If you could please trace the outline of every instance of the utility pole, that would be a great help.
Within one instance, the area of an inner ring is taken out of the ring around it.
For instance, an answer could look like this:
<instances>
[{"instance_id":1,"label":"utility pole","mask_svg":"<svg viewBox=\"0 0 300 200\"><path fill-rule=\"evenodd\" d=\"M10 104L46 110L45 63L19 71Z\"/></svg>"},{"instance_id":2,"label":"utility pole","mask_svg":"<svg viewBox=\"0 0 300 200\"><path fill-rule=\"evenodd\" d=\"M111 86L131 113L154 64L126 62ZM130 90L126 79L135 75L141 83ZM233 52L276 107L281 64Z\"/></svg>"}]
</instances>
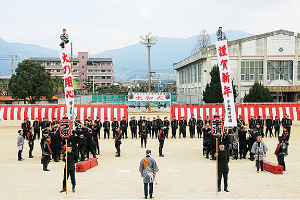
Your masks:
<instances>
[{"instance_id":1,"label":"utility pole","mask_svg":"<svg viewBox=\"0 0 300 200\"><path fill-rule=\"evenodd\" d=\"M158 73L158 93L159 91L160 85L160 81L159 78L160 80L160 75Z\"/></svg>"},{"instance_id":2,"label":"utility pole","mask_svg":"<svg viewBox=\"0 0 300 200\"><path fill-rule=\"evenodd\" d=\"M150 68L150 50L153 45L157 44L158 40L157 41L158 36L153 36L150 31L149 34L145 36L145 38L142 36L140 36L141 41L140 42L140 43L145 45L147 47L148 51L148 89L149 89L148 91L150 94L151 90L151 85ZM149 112L151 112L151 103L149 100Z\"/></svg>"}]
</instances>

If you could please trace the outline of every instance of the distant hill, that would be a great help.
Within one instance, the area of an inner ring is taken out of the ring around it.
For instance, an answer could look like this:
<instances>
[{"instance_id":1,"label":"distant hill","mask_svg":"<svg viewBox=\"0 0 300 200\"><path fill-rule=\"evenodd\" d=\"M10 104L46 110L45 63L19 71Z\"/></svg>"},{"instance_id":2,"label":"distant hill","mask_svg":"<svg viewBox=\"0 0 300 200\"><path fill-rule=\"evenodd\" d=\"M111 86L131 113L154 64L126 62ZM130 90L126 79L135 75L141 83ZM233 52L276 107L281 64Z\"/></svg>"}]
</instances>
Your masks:
<instances>
[{"instance_id":1,"label":"distant hill","mask_svg":"<svg viewBox=\"0 0 300 200\"><path fill-rule=\"evenodd\" d=\"M37 45L18 43L13 43L7 42L1 38L0 39L0 76L7 76L11 75L11 67L12 63L11 58L13 56L18 55L19 59L15 61L14 62L14 70L17 66L17 63L27 58L32 57L57 57L59 56L58 51L48 48L41 47Z\"/></svg>"},{"instance_id":2,"label":"distant hill","mask_svg":"<svg viewBox=\"0 0 300 200\"><path fill-rule=\"evenodd\" d=\"M131 76L132 79L136 74L137 77L144 78L148 73L148 57L147 50L145 46L139 43L122 48L113 50L104 51L98 54L91 55L91 57L109 57L113 58L114 66L114 76L116 81L125 80ZM186 38L171 38L163 37L158 39L158 44L154 45L151 49L151 71L158 73L165 73L174 74L175 72L173 69L173 63L180 61L185 58L191 55L191 52L195 45L197 38L197 36ZM229 40L234 40L243 38L248 37L254 35L245 32L233 30L228 30L226 34ZM213 45L216 40L216 36L215 33L210 34L212 43Z\"/></svg>"},{"instance_id":3,"label":"distant hill","mask_svg":"<svg viewBox=\"0 0 300 200\"><path fill-rule=\"evenodd\" d=\"M104 57L113 58L114 66L114 77L116 81L127 80L131 77L143 78L148 75L148 56L146 47L143 45L138 43L119 49L109 50L96 54L90 55L90 57ZM177 62L191 55L191 51L194 47L196 42L197 36L187 38L173 38L163 37L158 39L158 43L151 48L151 71L158 73L165 74L161 77L167 77L166 74L170 74L170 79L175 80L175 72L173 69L173 63ZM19 55L20 59L14 62L14 70L17 66L17 62L30 57L57 57L59 56L57 51L49 48L44 48L37 45L18 43L10 43L0 38L0 76L6 76L11 75L11 56ZM229 40L234 40L251 36L254 35L245 32L233 30L230 30L225 32ZM211 38L213 44L216 40L215 33L211 33Z\"/></svg>"}]
</instances>

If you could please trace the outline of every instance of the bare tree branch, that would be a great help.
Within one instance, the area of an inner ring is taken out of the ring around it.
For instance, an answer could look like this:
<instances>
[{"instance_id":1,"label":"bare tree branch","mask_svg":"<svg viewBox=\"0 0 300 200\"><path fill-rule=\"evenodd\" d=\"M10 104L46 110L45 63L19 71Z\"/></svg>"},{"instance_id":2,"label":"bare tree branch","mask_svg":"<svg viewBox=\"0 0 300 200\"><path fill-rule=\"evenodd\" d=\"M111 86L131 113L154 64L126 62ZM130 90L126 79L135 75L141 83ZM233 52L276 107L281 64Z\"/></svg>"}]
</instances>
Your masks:
<instances>
[{"instance_id":1,"label":"bare tree branch","mask_svg":"<svg viewBox=\"0 0 300 200\"><path fill-rule=\"evenodd\" d=\"M204 28L199 34L197 37L197 40L194 48L191 52L191 54L194 54L202 50L202 48L206 47L210 45L211 45L211 38L207 31Z\"/></svg>"}]
</instances>

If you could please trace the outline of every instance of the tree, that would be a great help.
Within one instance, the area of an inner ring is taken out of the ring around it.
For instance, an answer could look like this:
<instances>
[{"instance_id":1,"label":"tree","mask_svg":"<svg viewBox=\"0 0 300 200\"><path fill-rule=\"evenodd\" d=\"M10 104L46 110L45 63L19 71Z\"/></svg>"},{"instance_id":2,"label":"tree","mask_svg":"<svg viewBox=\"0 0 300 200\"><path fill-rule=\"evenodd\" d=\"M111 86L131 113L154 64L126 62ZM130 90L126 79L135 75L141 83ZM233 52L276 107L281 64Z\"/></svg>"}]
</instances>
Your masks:
<instances>
[{"instance_id":1,"label":"tree","mask_svg":"<svg viewBox=\"0 0 300 200\"><path fill-rule=\"evenodd\" d=\"M93 82L92 78L88 77L88 78L84 84L84 89L87 90L88 94L90 94L93 90Z\"/></svg>"},{"instance_id":2,"label":"tree","mask_svg":"<svg viewBox=\"0 0 300 200\"><path fill-rule=\"evenodd\" d=\"M194 48L191 52L193 54L194 54L201 51L202 49L203 48L211 45L211 38L207 31L204 28L199 34L197 37L197 41Z\"/></svg>"},{"instance_id":3,"label":"tree","mask_svg":"<svg viewBox=\"0 0 300 200\"><path fill-rule=\"evenodd\" d=\"M52 77L54 84L54 91L55 95L63 94L64 92L64 81L62 77L58 76L54 76Z\"/></svg>"},{"instance_id":4,"label":"tree","mask_svg":"<svg viewBox=\"0 0 300 200\"><path fill-rule=\"evenodd\" d=\"M44 67L42 67L40 63L36 62L32 62L28 60L25 60L18 64L18 66L15 70L16 74L13 74L9 83L9 88L12 94L12 98L23 99L26 104L26 98L29 98L30 103L33 104L41 99L41 97L45 97L50 100L54 94L54 84L50 72L46 71Z\"/></svg>"},{"instance_id":5,"label":"tree","mask_svg":"<svg viewBox=\"0 0 300 200\"><path fill-rule=\"evenodd\" d=\"M224 102L221 85L220 77L220 73L218 65L214 65L210 73L211 79L210 83L206 85L205 91L203 93L203 101L206 103L222 103ZM234 99L235 102L237 96L238 96L236 88L232 80L233 89Z\"/></svg>"},{"instance_id":6,"label":"tree","mask_svg":"<svg viewBox=\"0 0 300 200\"><path fill-rule=\"evenodd\" d=\"M269 90L269 89L264 87L263 84L259 83L260 82L255 82L253 86L250 89L249 93L244 95L244 102L273 102L273 98Z\"/></svg>"}]
</instances>

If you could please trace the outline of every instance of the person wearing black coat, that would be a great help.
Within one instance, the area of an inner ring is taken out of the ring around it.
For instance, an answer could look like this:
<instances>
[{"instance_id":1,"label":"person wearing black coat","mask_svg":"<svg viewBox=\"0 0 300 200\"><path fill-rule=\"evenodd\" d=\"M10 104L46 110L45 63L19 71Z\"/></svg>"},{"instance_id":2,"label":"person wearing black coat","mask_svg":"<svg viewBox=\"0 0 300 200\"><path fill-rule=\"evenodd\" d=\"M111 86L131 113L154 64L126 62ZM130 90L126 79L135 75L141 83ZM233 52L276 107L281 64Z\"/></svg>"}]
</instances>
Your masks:
<instances>
[{"instance_id":1,"label":"person wearing black coat","mask_svg":"<svg viewBox=\"0 0 300 200\"><path fill-rule=\"evenodd\" d=\"M115 117L114 120L111 124L113 133L113 138L117 137L116 136L116 130L119 126L119 123Z\"/></svg>"},{"instance_id":2,"label":"person wearing black coat","mask_svg":"<svg viewBox=\"0 0 300 200\"><path fill-rule=\"evenodd\" d=\"M176 139L176 132L178 128L178 119L177 121L176 116L174 116L172 121L171 122L172 133L172 137L170 137Z\"/></svg>"},{"instance_id":3,"label":"person wearing black coat","mask_svg":"<svg viewBox=\"0 0 300 200\"><path fill-rule=\"evenodd\" d=\"M125 117L126 116L123 116L121 122L120 123L120 127L122 132L123 140L125 136L126 140L128 138L127 133L128 122L127 121Z\"/></svg>"},{"instance_id":4,"label":"person wearing black coat","mask_svg":"<svg viewBox=\"0 0 300 200\"><path fill-rule=\"evenodd\" d=\"M284 158L287 154L287 147L285 143L283 141L283 137L281 136L279 136L278 139L279 142L276 149L274 153L276 155L278 162L279 165L283 166L283 171L286 171L285 163Z\"/></svg>"},{"instance_id":5,"label":"person wearing black coat","mask_svg":"<svg viewBox=\"0 0 300 200\"><path fill-rule=\"evenodd\" d=\"M158 133L160 131L161 127L163 124L163 122L160 118L160 116L157 116L157 120L156 118L157 123L157 127Z\"/></svg>"},{"instance_id":6,"label":"person wearing black coat","mask_svg":"<svg viewBox=\"0 0 300 200\"><path fill-rule=\"evenodd\" d=\"M145 147L146 149L147 143L147 139L148 131L147 127L146 127L144 122L143 122L141 127L140 128L141 145L141 148L143 148L143 142Z\"/></svg>"},{"instance_id":7,"label":"person wearing black coat","mask_svg":"<svg viewBox=\"0 0 300 200\"><path fill-rule=\"evenodd\" d=\"M138 121L138 134L140 134L140 129L142 125L143 121L143 119L141 115L140 118Z\"/></svg>"},{"instance_id":8,"label":"person wearing black coat","mask_svg":"<svg viewBox=\"0 0 300 200\"><path fill-rule=\"evenodd\" d=\"M21 125L21 126L23 133L23 137L26 138L27 138L27 128L28 130L27 125L28 127L27 121L25 118L23 122Z\"/></svg>"},{"instance_id":9,"label":"person wearing black coat","mask_svg":"<svg viewBox=\"0 0 300 200\"><path fill-rule=\"evenodd\" d=\"M50 130L49 135L51 138L51 143L50 145L53 152L52 158L53 158L55 162L59 162L58 160L60 156L61 144L62 139L61 139L58 129L57 125L56 127L54 127Z\"/></svg>"},{"instance_id":10,"label":"person wearing black coat","mask_svg":"<svg viewBox=\"0 0 300 200\"><path fill-rule=\"evenodd\" d=\"M274 132L275 138L277 134L279 136L280 131L280 127L281 123L277 116L275 116L275 119L273 121L273 126L275 130Z\"/></svg>"},{"instance_id":11,"label":"person wearing black coat","mask_svg":"<svg viewBox=\"0 0 300 200\"><path fill-rule=\"evenodd\" d=\"M85 130L83 128L84 133L85 132L86 142L87 140L86 147L87 159L89 159L89 153L91 152L93 156L93 158L96 158L96 155L94 149L95 149L93 139L93 135L92 130L85 129Z\"/></svg>"},{"instance_id":12,"label":"person wearing black coat","mask_svg":"<svg viewBox=\"0 0 300 200\"><path fill-rule=\"evenodd\" d=\"M164 157L163 153L162 152L164 144L165 137L165 133L164 126L162 125L158 135L159 145L159 155L160 157Z\"/></svg>"},{"instance_id":13,"label":"person wearing black coat","mask_svg":"<svg viewBox=\"0 0 300 200\"><path fill-rule=\"evenodd\" d=\"M153 139L155 135L155 138L157 138L158 130L159 130L158 126L158 122L155 117L153 117L152 126L152 139Z\"/></svg>"},{"instance_id":14,"label":"person wearing black coat","mask_svg":"<svg viewBox=\"0 0 300 200\"><path fill-rule=\"evenodd\" d=\"M188 125L189 126L190 138L193 138L195 135L195 129L196 123L195 118L191 117L193 118L190 118Z\"/></svg>"},{"instance_id":15,"label":"person wearing black coat","mask_svg":"<svg viewBox=\"0 0 300 200\"><path fill-rule=\"evenodd\" d=\"M97 133L98 135L98 137L96 137L100 139L100 132L102 125L102 124L98 116L97 116L95 121L93 122L96 123L99 128Z\"/></svg>"},{"instance_id":16,"label":"person wearing black coat","mask_svg":"<svg viewBox=\"0 0 300 200\"><path fill-rule=\"evenodd\" d=\"M46 171L51 171L48 169L48 165L52 154L53 154L52 150L50 146L50 142L51 140L50 136L46 136L44 141L42 151L43 149L42 158L43 170Z\"/></svg>"},{"instance_id":17,"label":"person wearing black coat","mask_svg":"<svg viewBox=\"0 0 300 200\"><path fill-rule=\"evenodd\" d=\"M239 149L240 159L243 159L241 158L245 159L248 151L247 147L247 143L246 139L247 133L243 127L239 128L238 127L239 131L238 129L239 146Z\"/></svg>"},{"instance_id":18,"label":"person wearing black coat","mask_svg":"<svg viewBox=\"0 0 300 200\"><path fill-rule=\"evenodd\" d=\"M96 147L95 149L95 153L97 149L97 154L100 155L100 150L98 138L99 129L100 129L98 125L96 124L98 123L92 123L92 130L93 138L94 146Z\"/></svg>"},{"instance_id":19,"label":"person wearing black coat","mask_svg":"<svg viewBox=\"0 0 300 200\"><path fill-rule=\"evenodd\" d=\"M66 190L66 173L67 171L67 180L70 174L72 186L72 191L74 194L75 190L76 181L75 178L75 163L77 163L78 159L78 158L75 152L73 151L72 150L72 146L70 145L67 146L67 151L65 152L63 156L63 160L66 164L67 161L67 170L66 170L66 166L65 164L64 172L63 185L63 189L59 192L65 192Z\"/></svg>"},{"instance_id":20,"label":"person wearing black coat","mask_svg":"<svg viewBox=\"0 0 300 200\"><path fill-rule=\"evenodd\" d=\"M165 130L165 137L168 139L169 128L170 124L169 119L168 121L167 117L164 117L163 126L164 124Z\"/></svg>"},{"instance_id":21,"label":"person wearing black coat","mask_svg":"<svg viewBox=\"0 0 300 200\"><path fill-rule=\"evenodd\" d=\"M209 159L209 155L211 148L211 131L210 126L206 126L208 125L204 126L203 131L203 157L204 155L204 151L206 154L206 158Z\"/></svg>"},{"instance_id":22,"label":"person wearing black coat","mask_svg":"<svg viewBox=\"0 0 300 200\"><path fill-rule=\"evenodd\" d=\"M265 134L266 138L269 131L270 134L270 137L274 136L273 135L272 131L273 127L273 121L269 115L266 120L266 130Z\"/></svg>"},{"instance_id":23,"label":"person wearing black coat","mask_svg":"<svg viewBox=\"0 0 300 200\"><path fill-rule=\"evenodd\" d=\"M37 117L33 123L34 133L34 138L35 140L37 136L38 140L40 139L40 131L41 123L38 119Z\"/></svg>"},{"instance_id":24,"label":"person wearing black coat","mask_svg":"<svg viewBox=\"0 0 300 200\"><path fill-rule=\"evenodd\" d=\"M148 118L146 122L146 127L147 127L150 138L151 138L152 130L152 121L151 123L150 118Z\"/></svg>"},{"instance_id":25,"label":"person wearing black coat","mask_svg":"<svg viewBox=\"0 0 300 200\"><path fill-rule=\"evenodd\" d=\"M202 136L202 131L204 123L200 115L199 119L198 119L196 124L197 128L197 132L198 138L201 138Z\"/></svg>"},{"instance_id":26,"label":"person wearing black coat","mask_svg":"<svg viewBox=\"0 0 300 200\"><path fill-rule=\"evenodd\" d=\"M135 120L135 116L133 116L130 121L129 123L131 131L132 139L135 138L137 138L137 120Z\"/></svg>"},{"instance_id":27,"label":"person wearing black coat","mask_svg":"<svg viewBox=\"0 0 300 200\"><path fill-rule=\"evenodd\" d=\"M229 169L228 165L229 159L229 155L225 148L223 144L222 143L219 147L219 150L217 154L216 155L218 158L218 190L220 193L221 189L221 181L223 175L224 181L224 191L229 192L228 189L228 175Z\"/></svg>"},{"instance_id":28,"label":"person wearing black coat","mask_svg":"<svg viewBox=\"0 0 300 200\"><path fill-rule=\"evenodd\" d=\"M287 120L286 118L285 126L287 130L288 133L291 134L291 131L292 121L289 116L288 114L287 116Z\"/></svg>"},{"instance_id":29,"label":"person wearing black coat","mask_svg":"<svg viewBox=\"0 0 300 200\"><path fill-rule=\"evenodd\" d=\"M186 130L187 122L184 117L185 116L182 116L180 121L179 122L179 138L181 138L181 133L183 136L183 138L186 138Z\"/></svg>"},{"instance_id":30,"label":"person wearing black coat","mask_svg":"<svg viewBox=\"0 0 300 200\"><path fill-rule=\"evenodd\" d=\"M33 158L35 156L32 156L32 152L34 147L34 135L32 133L32 129L29 129L28 134L27 132L27 136L29 147L29 158Z\"/></svg>"},{"instance_id":31,"label":"person wearing black coat","mask_svg":"<svg viewBox=\"0 0 300 200\"><path fill-rule=\"evenodd\" d=\"M106 139L106 135L107 136L109 140L110 130L110 122L109 122L107 117L103 123L104 133L104 139Z\"/></svg>"},{"instance_id":32,"label":"person wearing black coat","mask_svg":"<svg viewBox=\"0 0 300 200\"><path fill-rule=\"evenodd\" d=\"M122 136L122 131L121 133L119 126L116 130L115 145L115 147L117 151L115 157L120 157L120 148Z\"/></svg>"},{"instance_id":33,"label":"person wearing black coat","mask_svg":"<svg viewBox=\"0 0 300 200\"><path fill-rule=\"evenodd\" d=\"M85 159L86 144L86 142L87 144L86 139L83 132L79 131L76 133L79 135L78 140L78 157L80 154L80 159L81 157L80 161L84 161Z\"/></svg>"}]
</instances>

